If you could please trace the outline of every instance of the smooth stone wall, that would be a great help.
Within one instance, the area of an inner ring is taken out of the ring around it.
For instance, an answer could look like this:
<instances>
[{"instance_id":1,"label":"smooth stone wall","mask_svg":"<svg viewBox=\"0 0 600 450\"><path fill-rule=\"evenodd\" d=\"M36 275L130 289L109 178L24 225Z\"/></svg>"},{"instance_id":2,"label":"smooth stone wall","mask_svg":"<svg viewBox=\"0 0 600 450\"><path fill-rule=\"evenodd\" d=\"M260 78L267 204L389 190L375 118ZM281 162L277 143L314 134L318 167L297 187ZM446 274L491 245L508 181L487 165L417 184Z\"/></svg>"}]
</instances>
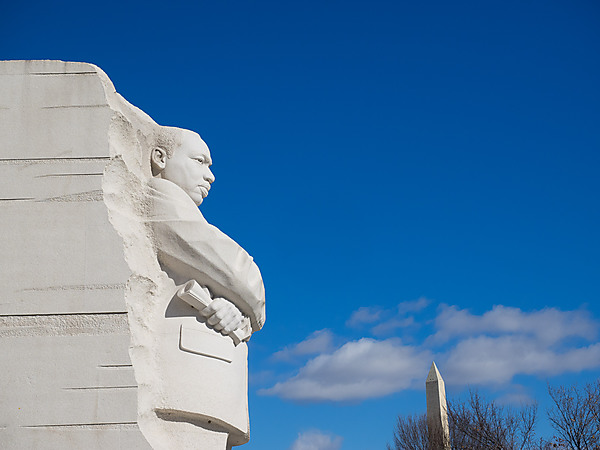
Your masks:
<instances>
[{"instance_id":1,"label":"smooth stone wall","mask_svg":"<svg viewBox=\"0 0 600 450\"><path fill-rule=\"evenodd\" d=\"M109 129L114 112L106 98L115 91L102 71L90 64L55 61L0 61L0 280L3 290L0 300L0 439L3 448L30 448L141 449L150 448L137 426L137 385L129 354L130 338L127 309L124 298L127 281L131 273L125 261L122 241L110 223L103 197L103 172L109 161Z\"/></svg>"}]
</instances>

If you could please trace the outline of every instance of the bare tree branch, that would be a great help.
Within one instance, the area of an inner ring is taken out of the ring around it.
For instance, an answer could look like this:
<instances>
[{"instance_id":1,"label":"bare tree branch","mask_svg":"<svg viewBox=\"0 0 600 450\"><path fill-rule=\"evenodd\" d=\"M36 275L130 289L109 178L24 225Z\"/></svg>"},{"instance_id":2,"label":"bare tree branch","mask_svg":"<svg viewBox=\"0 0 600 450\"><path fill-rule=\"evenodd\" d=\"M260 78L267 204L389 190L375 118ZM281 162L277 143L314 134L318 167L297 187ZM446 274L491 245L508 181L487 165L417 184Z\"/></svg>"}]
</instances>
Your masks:
<instances>
[{"instance_id":1,"label":"bare tree branch","mask_svg":"<svg viewBox=\"0 0 600 450\"><path fill-rule=\"evenodd\" d=\"M500 406L494 402L487 402L475 391L471 391L469 398L466 402L452 402L448 404L448 413L450 433L450 443L453 450L546 450L545 441L535 442L535 427L537 416L537 404L527 405L517 409ZM418 416L399 417L394 434L394 446L388 445L388 450L439 450L444 448L443 442L431 442L427 430L427 424L426 415Z\"/></svg>"},{"instance_id":2,"label":"bare tree branch","mask_svg":"<svg viewBox=\"0 0 600 450\"><path fill-rule=\"evenodd\" d=\"M556 439L564 448L576 450L593 450L600 449L600 428L599 424L600 380L585 386L583 390L574 385L569 387L561 386L556 387L548 386L548 392L554 403L553 407L548 410L548 419L557 433Z\"/></svg>"}]
</instances>

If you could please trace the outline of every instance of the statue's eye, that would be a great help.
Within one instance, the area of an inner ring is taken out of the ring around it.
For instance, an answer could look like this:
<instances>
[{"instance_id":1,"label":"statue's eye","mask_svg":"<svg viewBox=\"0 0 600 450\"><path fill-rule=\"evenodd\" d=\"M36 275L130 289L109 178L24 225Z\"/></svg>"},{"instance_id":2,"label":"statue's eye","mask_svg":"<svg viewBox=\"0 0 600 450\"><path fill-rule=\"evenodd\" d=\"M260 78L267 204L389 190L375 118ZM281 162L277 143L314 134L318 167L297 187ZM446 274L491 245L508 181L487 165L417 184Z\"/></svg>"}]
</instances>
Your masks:
<instances>
[{"instance_id":1,"label":"statue's eye","mask_svg":"<svg viewBox=\"0 0 600 450\"><path fill-rule=\"evenodd\" d=\"M202 164L206 163L205 162L204 158L195 158L196 160L197 161L201 163Z\"/></svg>"}]
</instances>

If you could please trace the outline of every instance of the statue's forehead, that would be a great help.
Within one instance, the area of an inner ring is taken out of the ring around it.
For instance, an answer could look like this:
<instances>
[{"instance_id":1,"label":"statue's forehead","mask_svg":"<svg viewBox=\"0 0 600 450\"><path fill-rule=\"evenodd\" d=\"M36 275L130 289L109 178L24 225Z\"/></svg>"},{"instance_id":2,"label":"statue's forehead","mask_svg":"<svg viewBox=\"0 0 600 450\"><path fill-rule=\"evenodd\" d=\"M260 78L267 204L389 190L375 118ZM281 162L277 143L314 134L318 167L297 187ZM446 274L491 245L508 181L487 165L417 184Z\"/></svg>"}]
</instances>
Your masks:
<instances>
[{"instance_id":1,"label":"statue's forehead","mask_svg":"<svg viewBox=\"0 0 600 450\"><path fill-rule=\"evenodd\" d=\"M182 133L182 136L180 148L187 154L191 156L192 154L197 155L202 155L207 157L212 163L210 152L208 146L200 136L199 134L185 129L186 133Z\"/></svg>"},{"instance_id":2,"label":"statue's forehead","mask_svg":"<svg viewBox=\"0 0 600 450\"><path fill-rule=\"evenodd\" d=\"M178 130L182 137L187 137L194 138L202 140L200 135L197 132L187 129L180 128L176 130Z\"/></svg>"},{"instance_id":3,"label":"statue's forehead","mask_svg":"<svg viewBox=\"0 0 600 450\"><path fill-rule=\"evenodd\" d=\"M198 133L188 130L182 130L185 132L181 134L181 143L183 146L195 148L199 149L201 148L207 151L209 150L207 145Z\"/></svg>"}]
</instances>

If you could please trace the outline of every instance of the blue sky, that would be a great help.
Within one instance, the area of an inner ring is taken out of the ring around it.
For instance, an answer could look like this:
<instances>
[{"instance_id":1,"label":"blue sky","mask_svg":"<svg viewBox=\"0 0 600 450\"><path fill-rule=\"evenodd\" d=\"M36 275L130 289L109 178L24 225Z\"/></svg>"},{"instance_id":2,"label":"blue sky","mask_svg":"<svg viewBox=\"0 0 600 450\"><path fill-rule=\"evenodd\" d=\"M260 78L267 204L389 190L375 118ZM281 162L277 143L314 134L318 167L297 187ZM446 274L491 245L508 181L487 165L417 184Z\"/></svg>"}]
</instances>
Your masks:
<instances>
[{"instance_id":1,"label":"blue sky","mask_svg":"<svg viewBox=\"0 0 600 450\"><path fill-rule=\"evenodd\" d=\"M267 324L251 341L250 371L251 449L377 450L391 439L396 414L425 412L424 381L433 358L446 379L449 398L461 397L471 385L497 401L511 403L536 398L542 410L547 403L546 383L584 383L600 376L600 209L597 204L600 191L600 6L594 1L305 1L43 2L36 1L4 3L0 26L0 59L56 59L91 62L106 71L120 94L163 124L198 130L211 148L216 182L202 208L206 218L234 238L254 256L264 276L267 292ZM551 433L541 412L540 434Z\"/></svg>"}]
</instances>

